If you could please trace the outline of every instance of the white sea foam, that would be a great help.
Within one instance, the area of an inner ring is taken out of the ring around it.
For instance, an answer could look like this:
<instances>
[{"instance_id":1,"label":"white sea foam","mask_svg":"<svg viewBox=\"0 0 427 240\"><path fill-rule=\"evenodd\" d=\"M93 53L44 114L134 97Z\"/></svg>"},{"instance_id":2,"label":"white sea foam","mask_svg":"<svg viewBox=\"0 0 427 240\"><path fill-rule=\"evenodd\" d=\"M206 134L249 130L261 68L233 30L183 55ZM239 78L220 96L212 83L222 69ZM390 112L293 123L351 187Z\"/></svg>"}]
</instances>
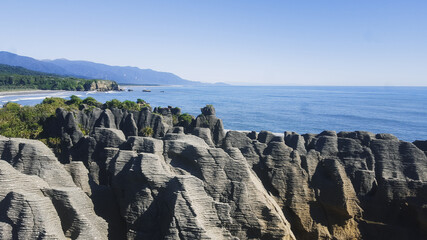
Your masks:
<instances>
[{"instance_id":1,"label":"white sea foam","mask_svg":"<svg viewBox=\"0 0 427 240\"><path fill-rule=\"evenodd\" d=\"M8 101L14 101L12 102L18 101L22 101L35 100L39 100L51 97L52 96L43 96L39 97L29 97L19 98L11 100Z\"/></svg>"}]
</instances>

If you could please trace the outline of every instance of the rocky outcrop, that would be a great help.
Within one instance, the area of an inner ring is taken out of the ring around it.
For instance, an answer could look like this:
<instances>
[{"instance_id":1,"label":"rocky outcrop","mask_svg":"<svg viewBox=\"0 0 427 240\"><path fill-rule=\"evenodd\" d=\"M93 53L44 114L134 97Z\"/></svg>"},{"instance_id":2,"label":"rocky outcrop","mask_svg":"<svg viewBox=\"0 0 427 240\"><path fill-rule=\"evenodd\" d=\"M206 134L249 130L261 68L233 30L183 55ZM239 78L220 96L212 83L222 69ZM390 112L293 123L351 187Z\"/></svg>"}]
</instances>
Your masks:
<instances>
[{"instance_id":1,"label":"rocky outcrop","mask_svg":"<svg viewBox=\"0 0 427 240\"><path fill-rule=\"evenodd\" d=\"M109 168L110 182L118 199L122 217L125 219L129 238L156 239L230 239L234 238L247 239L258 239L262 238L277 239L294 239L289 225L280 209L247 165L246 161L236 148L228 153L221 149L209 147L203 139L190 135L170 133L165 136L163 141L134 137L128 140L128 144L124 148L133 150L115 149L108 149L111 153L106 161Z\"/></svg>"},{"instance_id":2,"label":"rocky outcrop","mask_svg":"<svg viewBox=\"0 0 427 240\"><path fill-rule=\"evenodd\" d=\"M211 138L213 142L216 146L221 146L224 138L225 137L225 133L223 125L222 120L216 117L215 113L215 109L212 105L208 105L201 109L202 114L201 114L196 118L195 123L195 127L198 128L209 128L211 133Z\"/></svg>"},{"instance_id":3,"label":"rocky outcrop","mask_svg":"<svg viewBox=\"0 0 427 240\"><path fill-rule=\"evenodd\" d=\"M427 235L426 227L427 171L427 159L422 150L412 143L404 142L389 134L374 134L366 132L341 132L325 131L319 134L306 134L302 135L292 132L285 132L283 141L267 132L260 132L257 139L253 139L254 134L229 131L224 140L224 148L237 147L248 161L263 183L266 189L272 193L292 226L292 230L298 239L424 239Z\"/></svg>"},{"instance_id":4,"label":"rocky outcrop","mask_svg":"<svg viewBox=\"0 0 427 240\"><path fill-rule=\"evenodd\" d=\"M151 112L147 107L140 111L140 112L114 108L110 110L97 108L85 109L78 111L68 111L59 107L56 112L56 117L45 126L46 136L61 138L61 149L59 157L62 163L69 163L72 161L90 161L94 158L93 154L95 149L94 143L97 141L92 138L97 135L96 130L102 128L117 129L124 137L135 136L139 136L143 135L143 129L148 128L152 129L153 137L162 137L173 128L171 110L167 108L165 115Z\"/></svg>"},{"instance_id":5,"label":"rocky outcrop","mask_svg":"<svg viewBox=\"0 0 427 240\"><path fill-rule=\"evenodd\" d=\"M191 125L172 127L175 108L156 108L153 114L149 109L136 112L119 109L95 109L72 112L58 109L55 122L47 132L62 139L61 164L44 144L34 140L0 138L0 229L0 238L117 239L427 239L427 158L425 141L404 142L389 134L374 134L362 131L344 132L325 131L319 134L302 134L287 132L281 135L266 131L256 132L224 131L221 120L215 116L215 109L208 105ZM140 129L152 127L154 137L141 136Z\"/></svg>"},{"instance_id":6,"label":"rocky outcrop","mask_svg":"<svg viewBox=\"0 0 427 240\"><path fill-rule=\"evenodd\" d=\"M95 80L89 85L91 86L85 86L85 91L106 91L119 90L119 87L117 83L113 81L107 80Z\"/></svg>"},{"instance_id":7,"label":"rocky outcrop","mask_svg":"<svg viewBox=\"0 0 427 240\"><path fill-rule=\"evenodd\" d=\"M66 237L74 239L107 239L107 222L94 213L92 201L85 192L75 184L71 176L59 162L51 151L41 142L32 140L0 138L0 183L1 189L0 198L2 211L0 215L3 230L1 234L7 238L28 239L62 239ZM82 187L88 183L82 183Z\"/></svg>"},{"instance_id":8,"label":"rocky outcrop","mask_svg":"<svg viewBox=\"0 0 427 240\"><path fill-rule=\"evenodd\" d=\"M49 185L39 177L23 174L16 170L8 163L0 159L0 182L1 186L0 191L0 232L1 239L65 239L64 233L61 227L61 221L50 198L44 195L43 190L49 188Z\"/></svg>"}]
</instances>

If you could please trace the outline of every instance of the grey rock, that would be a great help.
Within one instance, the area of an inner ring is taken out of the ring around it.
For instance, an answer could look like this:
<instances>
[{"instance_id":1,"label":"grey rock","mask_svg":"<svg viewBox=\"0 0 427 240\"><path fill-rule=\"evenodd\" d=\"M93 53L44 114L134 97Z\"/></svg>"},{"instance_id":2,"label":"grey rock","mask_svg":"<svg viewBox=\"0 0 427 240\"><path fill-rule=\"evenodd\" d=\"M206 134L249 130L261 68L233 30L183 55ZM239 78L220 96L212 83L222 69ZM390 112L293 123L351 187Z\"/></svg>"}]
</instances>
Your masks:
<instances>
[{"instance_id":1,"label":"grey rock","mask_svg":"<svg viewBox=\"0 0 427 240\"><path fill-rule=\"evenodd\" d=\"M352 185L345 172L344 168L340 163L340 162L334 159L325 159L320 162L312 181L317 193L316 192L316 197L323 207L329 209L325 212L332 217L337 221L340 217L344 220L355 217L360 217L362 213L362 209L360 208L359 203Z\"/></svg>"},{"instance_id":2,"label":"grey rock","mask_svg":"<svg viewBox=\"0 0 427 240\"><path fill-rule=\"evenodd\" d=\"M184 134L184 127L180 126L172 128L171 132L174 133L180 134Z\"/></svg>"},{"instance_id":3,"label":"grey rock","mask_svg":"<svg viewBox=\"0 0 427 240\"><path fill-rule=\"evenodd\" d=\"M74 239L85 239L90 238L107 239L107 226L106 222L95 214L91 200L81 189L76 186L71 176L59 162L55 157L51 150L41 142L33 140L8 138L2 138L0 141L0 158L6 161L17 170L22 173L33 177L37 176L43 180L48 185L36 190L50 198L61 222L68 221L72 226L62 226L66 237L71 237ZM19 202L28 197L26 193L31 191L26 188L24 192L18 192L22 195L13 195L13 199ZM17 205L17 209L29 209L22 205ZM66 220L72 217L72 221ZM19 181L15 181L20 185Z\"/></svg>"},{"instance_id":4,"label":"grey rock","mask_svg":"<svg viewBox=\"0 0 427 240\"><path fill-rule=\"evenodd\" d=\"M54 187L56 188L43 189L43 193L51 198L53 204L61 220L61 225L66 236L73 239L107 239L107 225L105 221L94 213L92 201L87 196L81 189L75 187L73 188L64 188Z\"/></svg>"},{"instance_id":5,"label":"grey rock","mask_svg":"<svg viewBox=\"0 0 427 240\"><path fill-rule=\"evenodd\" d=\"M274 134L268 131L260 131L258 135L258 140L259 142L268 144L275 136Z\"/></svg>"},{"instance_id":6,"label":"grey rock","mask_svg":"<svg viewBox=\"0 0 427 240\"><path fill-rule=\"evenodd\" d=\"M98 109L70 112L57 110L57 127L52 127L49 131L62 137L64 149L68 151L70 164L62 166L46 146L36 141L0 137L0 156L14 167L0 163L0 237L7 238L18 236L25 238L107 238L106 223L93 212L107 220L109 238L116 239L294 239L403 239L427 239L427 161L425 141L404 142L389 134L374 134L362 131L344 132L325 131L319 134L300 134L285 131L283 138L265 130L258 134L251 132L224 131L221 120L216 117L213 107L208 106L187 131L193 135L186 135L183 128L172 128L172 107L155 109L156 115L148 109L139 112L116 109L109 112ZM130 136L143 127L153 127L155 138ZM90 132L90 136L82 136L80 129ZM61 223L59 228L49 224L56 221ZM96 128L97 123L111 128ZM9 175L2 178L3 168ZM87 196L91 196L94 206Z\"/></svg>"},{"instance_id":7,"label":"grey rock","mask_svg":"<svg viewBox=\"0 0 427 240\"><path fill-rule=\"evenodd\" d=\"M116 128L115 117L111 111L110 109L105 109L101 114L99 118L96 120L95 125L95 129L96 127L105 128Z\"/></svg>"},{"instance_id":8,"label":"grey rock","mask_svg":"<svg viewBox=\"0 0 427 240\"><path fill-rule=\"evenodd\" d=\"M355 139L355 140L359 140L361 144L365 146L369 146L370 141L374 139L375 139L375 134L369 132L363 131L356 131L354 132L340 132L336 135L338 135L338 137Z\"/></svg>"},{"instance_id":9,"label":"grey rock","mask_svg":"<svg viewBox=\"0 0 427 240\"><path fill-rule=\"evenodd\" d=\"M284 137L280 136L274 136L271 140L271 142L284 142Z\"/></svg>"},{"instance_id":10,"label":"grey rock","mask_svg":"<svg viewBox=\"0 0 427 240\"><path fill-rule=\"evenodd\" d=\"M197 127L193 129L192 134L203 139L206 143L207 144L211 147L215 147L215 146L212 140L211 132L209 128L203 128Z\"/></svg>"},{"instance_id":11,"label":"grey rock","mask_svg":"<svg viewBox=\"0 0 427 240\"><path fill-rule=\"evenodd\" d=\"M322 132L317 136L326 136L337 137L337 133L334 131L326 130Z\"/></svg>"},{"instance_id":12,"label":"grey rock","mask_svg":"<svg viewBox=\"0 0 427 240\"><path fill-rule=\"evenodd\" d=\"M76 162L74 161L69 164L65 164L64 167L69 173L71 176L75 185L82 189L86 194L90 197L92 193L89 184L89 173L88 169L84 166L83 162L78 161Z\"/></svg>"},{"instance_id":13,"label":"grey rock","mask_svg":"<svg viewBox=\"0 0 427 240\"><path fill-rule=\"evenodd\" d=\"M246 160L240 152L234 148L230 148L227 153L220 149L210 148L206 145L193 145L186 139L188 135L176 135L175 139L165 139L165 146L166 160L174 169L175 173L195 176L204 181L205 186L205 190L215 201L225 203L230 206L230 217L235 220L229 228L232 235L239 238L262 238L269 235L272 239L282 238L288 238L292 239L293 235L285 218L280 211L277 211L279 208L262 186L261 182L255 176L250 169ZM222 224L227 224L228 220Z\"/></svg>"},{"instance_id":14,"label":"grey rock","mask_svg":"<svg viewBox=\"0 0 427 240\"><path fill-rule=\"evenodd\" d=\"M337 154L338 152L337 136L325 135L319 135L315 143L315 150L319 152L323 155L328 156L333 156Z\"/></svg>"},{"instance_id":15,"label":"grey rock","mask_svg":"<svg viewBox=\"0 0 427 240\"><path fill-rule=\"evenodd\" d=\"M399 141L397 137L391 134L385 133L379 133L381 134L377 134L374 136L378 139L388 140L395 141Z\"/></svg>"},{"instance_id":16,"label":"grey rock","mask_svg":"<svg viewBox=\"0 0 427 240\"><path fill-rule=\"evenodd\" d=\"M138 128L133 116L133 113L131 113L127 115L123 122L121 129L122 129L125 136L138 136Z\"/></svg>"},{"instance_id":17,"label":"grey rock","mask_svg":"<svg viewBox=\"0 0 427 240\"><path fill-rule=\"evenodd\" d=\"M216 146L221 146L223 140L225 136L225 133L223 125L222 120L216 117L215 114L215 110L213 106L205 106L207 107L200 109L202 110L202 114L197 117L195 121L195 127L205 128L209 128L211 132L211 137L213 141Z\"/></svg>"},{"instance_id":18,"label":"grey rock","mask_svg":"<svg viewBox=\"0 0 427 240\"><path fill-rule=\"evenodd\" d=\"M71 177L61 164L58 161L50 149L40 141L15 138L7 138L0 140L0 158L10 163L14 168L23 173L29 175L37 175L45 181L52 187L59 186L76 187Z\"/></svg>"},{"instance_id":19,"label":"grey rock","mask_svg":"<svg viewBox=\"0 0 427 240\"><path fill-rule=\"evenodd\" d=\"M126 140L124 133L120 130L112 128L106 128L98 127L100 128L95 128L95 130L93 134L93 136L97 144L103 148L106 147L118 147L123 144Z\"/></svg>"},{"instance_id":20,"label":"grey rock","mask_svg":"<svg viewBox=\"0 0 427 240\"><path fill-rule=\"evenodd\" d=\"M49 197L44 196L42 189L50 188L48 184L37 176L32 176L23 174L14 169L10 164L0 159L0 235L2 239L66 239L61 227L61 221Z\"/></svg>"},{"instance_id":21,"label":"grey rock","mask_svg":"<svg viewBox=\"0 0 427 240\"><path fill-rule=\"evenodd\" d=\"M156 154L161 155L163 154L163 142L160 140L148 137L129 137L126 142L122 148L122 149L135 151L138 152L143 152Z\"/></svg>"},{"instance_id":22,"label":"grey rock","mask_svg":"<svg viewBox=\"0 0 427 240\"><path fill-rule=\"evenodd\" d=\"M205 107L201 108L201 110L202 114L206 116L210 115L214 115L216 114L215 109L212 105L206 105Z\"/></svg>"},{"instance_id":23,"label":"grey rock","mask_svg":"<svg viewBox=\"0 0 427 240\"><path fill-rule=\"evenodd\" d=\"M247 135L250 139L255 140L258 138L258 133L256 131L252 131L247 134Z\"/></svg>"},{"instance_id":24,"label":"grey rock","mask_svg":"<svg viewBox=\"0 0 427 240\"><path fill-rule=\"evenodd\" d=\"M305 145L305 141L303 137L300 135L294 132L288 132L288 131L284 133L284 136L285 144L291 147L301 153L306 153Z\"/></svg>"},{"instance_id":25,"label":"grey rock","mask_svg":"<svg viewBox=\"0 0 427 240\"><path fill-rule=\"evenodd\" d=\"M418 148L422 150L426 153L427 151L427 140L423 141L417 140L412 143L418 147Z\"/></svg>"},{"instance_id":26,"label":"grey rock","mask_svg":"<svg viewBox=\"0 0 427 240\"><path fill-rule=\"evenodd\" d=\"M307 151L312 150L310 149L314 149L314 148L316 141L317 134L308 133L306 134L302 134L303 137L305 142L305 147Z\"/></svg>"}]
</instances>

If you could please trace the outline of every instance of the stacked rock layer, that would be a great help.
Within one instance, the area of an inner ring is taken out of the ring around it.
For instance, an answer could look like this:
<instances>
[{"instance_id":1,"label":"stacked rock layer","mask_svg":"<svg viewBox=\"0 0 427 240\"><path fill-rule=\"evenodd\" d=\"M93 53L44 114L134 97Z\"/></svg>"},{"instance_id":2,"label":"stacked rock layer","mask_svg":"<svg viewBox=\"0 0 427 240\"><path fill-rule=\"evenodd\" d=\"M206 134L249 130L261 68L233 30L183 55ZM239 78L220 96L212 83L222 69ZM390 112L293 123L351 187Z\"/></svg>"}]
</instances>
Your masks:
<instances>
[{"instance_id":1,"label":"stacked rock layer","mask_svg":"<svg viewBox=\"0 0 427 240\"><path fill-rule=\"evenodd\" d=\"M427 239L427 162L425 141L404 142L389 134L374 134L366 132L339 132L325 131L319 134L298 134L290 131L278 136L266 131L256 132L224 131L222 121L216 117L214 108L208 105L191 125L174 128L171 110L163 109L155 114L148 110L133 112L119 109L70 112L58 108L56 117L46 130L53 137L60 137L62 145L57 157L43 144L35 140L0 138L0 239L262 239ZM146 127L153 128L153 137L143 137L140 130Z\"/></svg>"}]
</instances>

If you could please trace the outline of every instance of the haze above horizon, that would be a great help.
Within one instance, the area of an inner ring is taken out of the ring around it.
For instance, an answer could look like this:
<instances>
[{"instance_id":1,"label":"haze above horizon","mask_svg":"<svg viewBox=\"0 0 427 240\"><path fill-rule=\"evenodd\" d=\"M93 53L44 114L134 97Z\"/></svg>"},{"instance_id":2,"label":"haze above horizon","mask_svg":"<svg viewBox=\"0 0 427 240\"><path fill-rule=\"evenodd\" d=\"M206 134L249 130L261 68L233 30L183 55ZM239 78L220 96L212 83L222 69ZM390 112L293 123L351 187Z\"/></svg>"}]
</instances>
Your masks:
<instances>
[{"instance_id":1,"label":"haze above horizon","mask_svg":"<svg viewBox=\"0 0 427 240\"><path fill-rule=\"evenodd\" d=\"M385 1L342 1L336 0L312 1L197 1L193 0L177 1L80 1L57 1L52 0L38 1L20 1L6 0L1 3L0 25L2 33L0 40L0 50L40 59L50 59L65 58L71 60L83 60L119 66L133 66L171 72L187 80L207 82L225 82L233 84L294 85L384 86L427 86L427 2L419 0L399 1L395 0Z\"/></svg>"}]
</instances>

